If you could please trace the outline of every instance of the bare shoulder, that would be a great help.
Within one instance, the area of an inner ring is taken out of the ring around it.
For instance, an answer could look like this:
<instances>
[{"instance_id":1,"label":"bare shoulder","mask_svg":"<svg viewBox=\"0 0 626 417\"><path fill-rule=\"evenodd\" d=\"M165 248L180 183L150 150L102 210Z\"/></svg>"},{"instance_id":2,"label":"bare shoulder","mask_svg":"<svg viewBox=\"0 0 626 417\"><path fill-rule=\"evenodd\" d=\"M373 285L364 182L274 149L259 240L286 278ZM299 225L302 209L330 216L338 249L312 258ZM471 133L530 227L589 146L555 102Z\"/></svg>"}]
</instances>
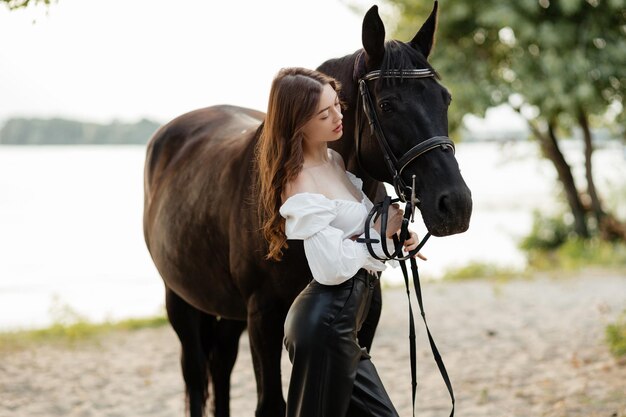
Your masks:
<instances>
[{"instance_id":1,"label":"bare shoulder","mask_svg":"<svg viewBox=\"0 0 626 417\"><path fill-rule=\"evenodd\" d=\"M336 151L334 149L328 148L329 150L329 154L338 165L344 170L346 169L345 166L345 164L342 156Z\"/></svg>"},{"instance_id":2,"label":"bare shoulder","mask_svg":"<svg viewBox=\"0 0 626 417\"><path fill-rule=\"evenodd\" d=\"M302 169L296 178L288 183L283 190L281 197L283 203L293 195L301 193L314 193L328 195L324 192L328 188L323 185L331 178L337 177L337 167L340 167L345 172L345 164L341 155L335 150L328 148L328 154L331 160L331 165L324 168L319 167L314 169Z\"/></svg>"},{"instance_id":3,"label":"bare shoulder","mask_svg":"<svg viewBox=\"0 0 626 417\"><path fill-rule=\"evenodd\" d=\"M286 185L281 197L283 203L290 197L296 194L306 192L316 192L316 183L314 177L306 170L302 170L295 179L288 183Z\"/></svg>"}]
</instances>

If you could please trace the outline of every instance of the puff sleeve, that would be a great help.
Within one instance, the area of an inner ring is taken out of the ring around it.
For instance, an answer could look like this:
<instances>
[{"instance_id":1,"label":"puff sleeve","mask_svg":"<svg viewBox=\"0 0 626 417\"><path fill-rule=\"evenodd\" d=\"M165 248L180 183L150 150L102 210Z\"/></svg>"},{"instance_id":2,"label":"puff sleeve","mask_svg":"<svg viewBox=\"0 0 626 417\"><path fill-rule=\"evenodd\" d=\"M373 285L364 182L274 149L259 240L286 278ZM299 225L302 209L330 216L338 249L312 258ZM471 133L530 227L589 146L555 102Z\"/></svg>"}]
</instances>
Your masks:
<instances>
[{"instance_id":1,"label":"puff sleeve","mask_svg":"<svg viewBox=\"0 0 626 417\"><path fill-rule=\"evenodd\" d=\"M326 285L337 285L354 276L359 269L363 268L373 271L382 271L386 269L386 264L370 256L365 244L351 240L349 236L345 236L343 231L331 224L337 215L336 203L320 194L308 193L301 193L290 197L280 209L280 214L286 219L285 232L288 239L302 239L306 258L314 278L319 282ZM381 239L379 235L374 229L370 229L371 238ZM382 254L382 250L379 246L375 252Z\"/></svg>"}]
</instances>

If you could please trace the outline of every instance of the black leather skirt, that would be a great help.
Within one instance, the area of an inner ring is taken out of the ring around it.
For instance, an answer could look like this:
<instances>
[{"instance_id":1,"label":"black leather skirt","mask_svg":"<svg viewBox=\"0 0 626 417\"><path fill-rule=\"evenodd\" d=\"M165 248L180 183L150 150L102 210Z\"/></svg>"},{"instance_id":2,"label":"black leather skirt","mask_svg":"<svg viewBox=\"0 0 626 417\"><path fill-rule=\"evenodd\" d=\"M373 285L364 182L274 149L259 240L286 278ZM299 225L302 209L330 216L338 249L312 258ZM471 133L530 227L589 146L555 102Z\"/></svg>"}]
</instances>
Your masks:
<instances>
[{"instance_id":1,"label":"black leather skirt","mask_svg":"<svg viewBox=\"0 0 626 417\"><path fill-rule=\"evenodd\" d=\"M287 396L287 417L330 417L359 416L394 417L398 415L388 396L366 349L359 346L357 334L367 315L377 275L361 269L356 275L341 284L330 286L321 284L314 280L296 297L286 317L284 343L293 366Z\"/></svg>"}]
</instances>

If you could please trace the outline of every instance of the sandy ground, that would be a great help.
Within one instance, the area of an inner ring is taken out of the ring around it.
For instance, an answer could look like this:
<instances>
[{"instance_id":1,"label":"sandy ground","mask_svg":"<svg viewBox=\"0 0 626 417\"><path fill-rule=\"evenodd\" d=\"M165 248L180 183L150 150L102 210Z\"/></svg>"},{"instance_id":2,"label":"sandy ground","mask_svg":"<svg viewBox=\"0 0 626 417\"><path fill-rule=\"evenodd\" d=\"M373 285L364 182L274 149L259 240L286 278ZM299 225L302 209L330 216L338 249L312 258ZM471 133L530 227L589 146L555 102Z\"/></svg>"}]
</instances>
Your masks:
<instances>
[{"instance_id":1,"label":"sandy ground","mask_svg":"<svg viewBox=\"0 0 626 417\"><path fill-rule=\"evenodd\" d=\"M497 284L481 281L458 283L424 283L424 296L429 325L446 364L455 391L457 416L545 416L626 417L626 363L614 361L603 341L605 325L614 320L626 307L626 276L587 276L573 279L536 279ZM18 351L0 349L0 416L184 416L183 385L179 367L179 343L172 329L164 328L110 334L95 341L84 341L71 346L57 344L36 346ZM408 302L404 289L385 289L383 314L372 352L372 358L401 416L411 416L408 328ZM450 401L429 349L423 326L413 299L418 335L418 400L416 416L449 416ZM234 417L254 415L256 392L246 333L240 342L241 349L232 379L232 413ZM287 355L283 355L283 383L286 388L290 369Z\"/></svg>"}]
</instances>

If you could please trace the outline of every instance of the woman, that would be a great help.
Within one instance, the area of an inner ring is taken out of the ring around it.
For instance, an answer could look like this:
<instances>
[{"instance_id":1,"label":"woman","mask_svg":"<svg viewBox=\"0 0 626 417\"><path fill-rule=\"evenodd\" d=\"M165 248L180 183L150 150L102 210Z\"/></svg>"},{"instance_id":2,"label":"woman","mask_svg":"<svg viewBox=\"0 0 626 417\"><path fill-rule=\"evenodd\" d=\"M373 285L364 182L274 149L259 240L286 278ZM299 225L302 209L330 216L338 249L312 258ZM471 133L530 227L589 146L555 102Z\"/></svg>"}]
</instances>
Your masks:
<instances>
[{"instance_id":1,"label":"woman","mask_svg":"<svg viewBox=\"0 0 626 417\"><path fill-rule=\"evenodd\" d=\"M293 302L286 319L284 342L293 366L287 400L287 417L338 417L355 414L363 416L398 416L366 351L359 346L356 336L367 314L378 270L383 271L387 266L370 255L364 243L357 242L356 237L363 237L366 217L373 204L361 190L362 181L346 170L341 155L327 146L328 142L337 140L343 135L339 82L319 72L302 68L286 68L279 72L272 83L266 120L256 151L259 173L259 211L263 233L270 247L265 259L279 261L288 239L302 239L307 262L314 278ZM392 248L392 236L400 230L403 212L396 204L390 208L385 242ZM405 242L405 250L410 251L419 245L417 235L413 231ZM381 241L379 221L370 226L370 237ZM380 256L384 254L379 243L375 249Z\"/></svg>"}]
</instances>

